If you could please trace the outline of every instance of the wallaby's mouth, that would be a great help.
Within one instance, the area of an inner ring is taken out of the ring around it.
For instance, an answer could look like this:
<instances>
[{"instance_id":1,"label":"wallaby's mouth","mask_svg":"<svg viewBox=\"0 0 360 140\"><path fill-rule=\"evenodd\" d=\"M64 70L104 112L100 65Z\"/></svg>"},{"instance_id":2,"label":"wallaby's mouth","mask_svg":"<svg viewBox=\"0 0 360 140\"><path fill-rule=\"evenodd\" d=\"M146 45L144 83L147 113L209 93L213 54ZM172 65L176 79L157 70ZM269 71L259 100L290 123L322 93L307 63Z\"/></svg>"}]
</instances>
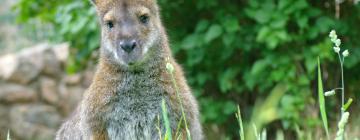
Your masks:
<instances>
[{"instance_id":1,"label":"wallaby's mouth","mask_svg":"<svg viewBox=\"0 0 360 140\"><path fill-rule=\"evenodd\" d=\"M141 62L143 58L142 51L141 47L139 46L135 48L131 51L128 51L128 52L121 48L122 47L117 47L116 52L117 57L118 61L120 61L125 65L126 65L130 66L135 65Z\"/></svg>"}]
</instances>

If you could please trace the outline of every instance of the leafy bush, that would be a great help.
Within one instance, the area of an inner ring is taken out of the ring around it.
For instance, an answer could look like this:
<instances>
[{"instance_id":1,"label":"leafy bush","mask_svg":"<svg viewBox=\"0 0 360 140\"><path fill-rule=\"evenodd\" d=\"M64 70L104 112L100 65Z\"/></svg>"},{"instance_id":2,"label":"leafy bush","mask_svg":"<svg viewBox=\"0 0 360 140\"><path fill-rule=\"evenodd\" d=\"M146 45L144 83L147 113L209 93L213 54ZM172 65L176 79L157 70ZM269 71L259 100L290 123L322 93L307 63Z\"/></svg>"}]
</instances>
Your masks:
<instances>
[{"instance_id":1,"label":"leafy bush","mask_svg":"<svg viewBox=\"0 0 360 140\"><path fill-rule=\"evenodd\" d=\"M345 76L349 80L347 85L353 94L358 92L359 88L355 88L359 74L360 48L354 48L360 45L359 35L360 5L349 2L341 4L341 16L339 20L335 18L334 2L325 0L314 1L306 0L253 0L249 1L227 0L212 0L182 1L158 0L162 11L163 21L168 30L173 50L178 60L185 68L187 79L198 99L201 109L204 124L216 124L227 132L231 136L237 136L238 129L234 129L236 120L233 115L237 110L237 104L241 104L245 119L249 116L256 100L265 98L277 83L286 83L288 88L287 92L281 100L279 107L280 111L281 127L286 130L294 130L298 127L311 129L322 124L316 116L309 116L306 112L312 111L307 108L315 106L315 91L313 84L315 79L318 55L323 60L327 60L335 64L334 55L331 51L331 42L327 37L328 30L335 29L347 38L342 39L345 43L344 48L351 48L352 56L348 58L345 67L345 71L350 68ZM18 22L22 24L32 23L51 26L54 30L46 37L55 41L66 41L72 44L74 54L68 69L70 73L82 68L91 52L99 46L99 30L96 21L95 11L87 0L72 1L68 0L20 0L15 9L19 13ZM335 75L324 79L333 86L340 80L331 77L339 77L334 69L330 69L323 72ZM338 102L330 102L329 106L335 106ZM49 32L48 30L43 31L40 26L36 31Z\"/></svg>"}]
</instances>

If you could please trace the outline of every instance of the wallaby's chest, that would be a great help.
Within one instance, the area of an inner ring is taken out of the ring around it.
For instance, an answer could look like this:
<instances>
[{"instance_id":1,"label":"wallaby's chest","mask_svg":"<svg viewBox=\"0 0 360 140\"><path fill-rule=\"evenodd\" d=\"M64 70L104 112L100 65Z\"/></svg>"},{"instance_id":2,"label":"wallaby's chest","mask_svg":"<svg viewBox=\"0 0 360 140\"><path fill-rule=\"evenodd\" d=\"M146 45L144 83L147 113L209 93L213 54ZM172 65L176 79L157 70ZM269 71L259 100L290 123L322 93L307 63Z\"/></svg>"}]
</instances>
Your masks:
<instances>
[{"instance_id":1,"label":"wallaby's chest","mask_svg":"<svg viewBox=\"0 0 360 140\"><path fill-rule=\"evenodd\" d=\"M162 121L162 112L161 103L163 98L168 101L168 97L166 97L166 92L162 86L155 79L150 77L146 78L138 76L128 76L121 81L117 86L116 96L112 100L111 104L109 106L109 111L106 117L107 122L106 122L108 134L110 139L153 139L158 139L158 131L157 127L163 128ZM168 109L172 110L168 104Z\"/></svg>"}]
</instances>

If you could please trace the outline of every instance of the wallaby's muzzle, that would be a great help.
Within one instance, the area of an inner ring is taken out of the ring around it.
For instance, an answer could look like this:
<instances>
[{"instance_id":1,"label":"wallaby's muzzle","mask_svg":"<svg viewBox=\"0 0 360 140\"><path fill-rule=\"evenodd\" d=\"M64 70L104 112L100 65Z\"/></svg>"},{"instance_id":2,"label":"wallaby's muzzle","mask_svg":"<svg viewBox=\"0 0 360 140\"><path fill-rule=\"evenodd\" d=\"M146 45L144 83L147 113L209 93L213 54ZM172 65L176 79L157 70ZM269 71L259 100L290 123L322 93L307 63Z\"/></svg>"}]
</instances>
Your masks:
<instances>
[{"instance_id":1,"label":"wallaby's muzzle","mask_svg":"<svg viewBox=\"0 0 360 140\"><path fill-rule=\"evenodd\" d=\"M120 41L120 44L119 44L122 49L127 53L131 53L134 49L136 46L137 48L138 42L137 44L136 40L127 40L125 41Z\"/></svg>"}]
</instances>

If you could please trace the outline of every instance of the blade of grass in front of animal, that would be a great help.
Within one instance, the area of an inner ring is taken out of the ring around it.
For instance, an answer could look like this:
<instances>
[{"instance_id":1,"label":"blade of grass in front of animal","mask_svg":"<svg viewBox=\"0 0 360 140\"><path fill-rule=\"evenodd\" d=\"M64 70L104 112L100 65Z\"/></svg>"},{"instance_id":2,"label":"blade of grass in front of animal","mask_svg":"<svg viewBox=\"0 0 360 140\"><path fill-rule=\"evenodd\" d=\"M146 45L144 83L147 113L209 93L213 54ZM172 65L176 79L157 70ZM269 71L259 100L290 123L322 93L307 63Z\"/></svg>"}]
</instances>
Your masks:
<instances>
[{"instance_id":1,"label":"blade of grass in front of animal","mask_svg":"<svg viewBox=\"0 0 360 140\"><path fill-rule=\"evenodd\" d=\"M174 76L173 72L170 71L170 74L173 85L175 89L178 101L180 104L181 111L184 122L186 132L187 136L187 139L190 140L191 140L191 134L188 128L187 119L186 121L186 116L183 105L182 100L179 94L180 94L179 89L177 85L177 83Z\"/></svg>"},{"instance_id":2,"label":"blade of grass in front of animal","mask_svg":"<svg viewBox=\"0 0 360 140\"><path fill-rule=\"evenodd\" d=\"M179 122L176 130L175 137L179 138L181 134L180 130L181 132L181 125L184 118L183 114L180 119L180 122Z\"/></svg>"},{"instance_id":3,"label":"blade of grass in front of animal","mask_svg":"<svg viewBox=\"0 0 360 140\"><path fill-rule=\"evenodd\" d=\"M158 114L157 119L157 123L156 127L158 131L159 136L159 140L164 140L162 138L162 134L160 124L160 117Z\"/></svg>"},{"instance_id":4,"label":"blade of grass in front of animal","mask_svg":"<svg viewBox=\"0 0 360 140\"><path fill-rule=\"evenodd\" d=\"M162 113L163 117L166 130L165 138L163 139L168 140L172 140L172 136L171 131L170 124L168 116L167 108L166 107L166 103L164 99L162 99Z\"/></svg>"},{"instance_id":5,"label":"blade of grass in front of animal","mask_svg":"<svg viewBox=\"0 0 360 140\"><path fill-rule=\"evenodd\" d=\"M328 140L330 139L329 137L328 126L328 122L326 113L325 102L323 87L322 79L322 75L320 65L320 60L318 57L318 93L319 103L320 111L324 127L324 128L326 132L327 138Z\"/></svg>"}]
</instances>

